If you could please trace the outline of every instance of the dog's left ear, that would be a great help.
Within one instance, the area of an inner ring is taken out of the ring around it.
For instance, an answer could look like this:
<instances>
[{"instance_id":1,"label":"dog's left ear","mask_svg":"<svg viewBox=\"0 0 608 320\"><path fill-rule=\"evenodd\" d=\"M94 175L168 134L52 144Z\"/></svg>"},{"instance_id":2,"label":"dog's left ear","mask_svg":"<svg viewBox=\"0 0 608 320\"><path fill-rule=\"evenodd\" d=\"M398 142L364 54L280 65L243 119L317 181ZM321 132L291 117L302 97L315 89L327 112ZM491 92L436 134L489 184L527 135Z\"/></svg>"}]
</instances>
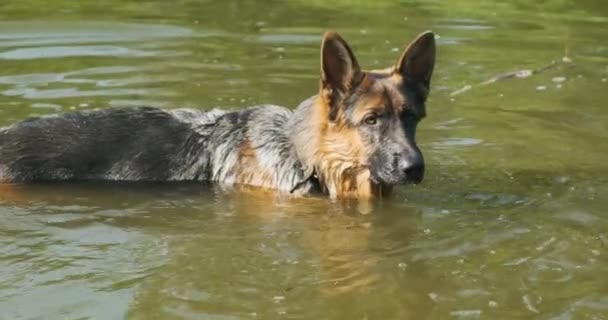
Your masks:
<instances>
[{"instance_id":1,"label":"dog's left ear","mask_svg":"<svg viewBox=\"0 0 608 320\"><path fill-rule=\"evenodd\" d=\"M394 72L399 74L403 77L409 79L422 83L425 87L426 91L428 92L430 86L430 82L434 67L436 51L435 38L434 34L428 31L421 34L413 41L409 44L398 61Z\"/></svg>"},{"instance_id":2,"label":"dog's left ear","mask_svg":"<svg viewBox=\"0 0 608 320\"><path fill-rule=\"evenodd\" d=\"M344 39L338 34L334 32L326 32L323 37L321 48L321 72L322 86L343 91L346 91L350 89L360 72L360 67L352 51Z\"/></svg>"},{"instance_id":3,"label":"dog's left ear","mask_svg":"<svg viewBox=\"0 0 608 320\"><path fill-rule=\"evenodd\" d=\"M345 96L352 88L354 88L361 79L363 74L355 57L352 51L344 39L334 32L326 32L323 37L321 48L321 93L329 104L330 108L330 118L334 118L338 110L339 100Z\"/></svg>"}]
</instances>

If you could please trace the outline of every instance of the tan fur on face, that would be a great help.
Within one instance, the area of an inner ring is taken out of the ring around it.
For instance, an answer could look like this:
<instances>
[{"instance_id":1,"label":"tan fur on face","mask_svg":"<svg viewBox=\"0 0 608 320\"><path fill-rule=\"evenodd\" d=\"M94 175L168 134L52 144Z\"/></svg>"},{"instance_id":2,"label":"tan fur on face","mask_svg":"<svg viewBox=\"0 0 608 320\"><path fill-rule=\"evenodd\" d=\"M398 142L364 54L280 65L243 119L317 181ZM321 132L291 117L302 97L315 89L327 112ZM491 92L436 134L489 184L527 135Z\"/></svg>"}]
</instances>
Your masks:
<instances>
[{"instance_id":1,"label":"tan fur on face","mask_svg":"<svg viewBox=\"0 0 608 320\"><path fill-rule=\"evenodd\" d=\"M355 123L359 123L369 114L373 113L378 114L384 114L387 110L386 105L387 105L385 100L381 93L379 94L375 94L364 97L355 104L352 117L352 121Z\"/></svg>"},{"instance_id":2,"label":"tan fur on face","mask_svg":"<svg viewBox=\"0 0 608 320\"><path fill-rule=\"evenodd\" d=\"M319 124L317 148L315 151L313 163L326 192L339 198L372 198L389 194L392 188L375 183L371 180L371 176L368 166L368 160L373 148L378 147L365 145L361 138L357 128L347 124L343 107L338 110L335 121L329 121L329 94L321 89L321 93L315 104L315 114L314 121ZM369 113L383 114L391 118L399 117L407 104L405 98L398 88L402 85L403 79L387 70L386 73L378 73L366 72L358 89L365 92L351 108L353 109L350 119L352 123L360 123Z\"/></svg>"},{"instance_id":3,"label":"tan fur on face","mask_svg":"<svg viewBox=\"0 0 608 320\"><path fill-rule=\"evenodd\" d=\"M387 114L391 116L399 116L405 105L405 98L397 89L401 84L401 78L390 77L373 79L378 76L371 73L367 73L364 82L362 86L366 93L357 101L353 107L352 122L357 123L362 121L364 117L371 113L382 114Z\"/></svg>"},{"instance_id":4,"label":"tan fur on face","mask_svg":"<svg viewBox=\"0 0 608 320\"><path fill-rule=\"evenodd\" d=\"M343 114L340 110L335 121L329 122L329 109L324 99L320 97L315 106L315 120L319 125L317 148L313 157L313 163L325 192L338 198L371 198L379 196L384 193L381 186L376 184L371 181L367 163L369 151L361 140L356 128L347 125Z\"/></svg>"}]
</instances>

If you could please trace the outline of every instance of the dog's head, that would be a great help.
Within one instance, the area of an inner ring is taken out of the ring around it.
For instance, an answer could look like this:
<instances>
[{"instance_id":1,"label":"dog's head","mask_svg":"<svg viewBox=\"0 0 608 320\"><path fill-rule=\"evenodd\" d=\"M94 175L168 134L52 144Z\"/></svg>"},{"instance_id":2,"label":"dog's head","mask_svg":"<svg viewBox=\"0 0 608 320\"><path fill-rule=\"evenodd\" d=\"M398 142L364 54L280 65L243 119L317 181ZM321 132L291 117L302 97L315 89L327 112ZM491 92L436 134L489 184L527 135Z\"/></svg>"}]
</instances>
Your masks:
<instances>
[{"instance_id":1,"label":"dog's head","mask_svg":"<svg viewBox=\"0 0 608 320\"><path fill-rule=\"evenodd\" d=\"M321 48L321 80L319 97L320 105L324 110L319 121L326 123L321 136L322 144L318 152L322 154L323 162L321 175L325 175L324 180L346 181L349 174L357 176L345 188L356 189L366 179L376 185L388 186L407 183L418 183L422 181L425 167L422 153L416 143L416 127L425 116L425 102L429 93L430 82L435 60L435 42L433 33L427 32L420 35L407 47L393 67L378 71L363 71L345 40L335 33L329 32L324 35Z\"/></svg>"}]
</instances>

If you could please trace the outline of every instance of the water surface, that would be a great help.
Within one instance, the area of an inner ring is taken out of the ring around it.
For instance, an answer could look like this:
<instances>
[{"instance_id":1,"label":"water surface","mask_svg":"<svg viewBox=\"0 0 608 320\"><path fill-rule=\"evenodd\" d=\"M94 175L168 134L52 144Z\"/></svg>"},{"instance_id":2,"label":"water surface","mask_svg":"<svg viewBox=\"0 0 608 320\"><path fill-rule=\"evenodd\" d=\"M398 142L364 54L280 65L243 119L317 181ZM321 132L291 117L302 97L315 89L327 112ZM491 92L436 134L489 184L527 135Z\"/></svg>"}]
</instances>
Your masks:
<instances>
[{"instance_id":1,"label":"water surface","mask_svg":"<svg viewBox=\"0 0 608 320\"><path fill-rule=\"evenodd\" d=\"M438 33L438 56L427 118L420 124L418 137L427 161L427 177L420 186L398 188L393 198L372 204L354 202L338 203L325 199L292 200L198 184L143 185L123 184L71 184L4 187L0 192L0 319L604 319L608 319L608 115L608 4L596 1L367 1L218 1L131 1L5 0L0 3L0 126L31 116L73 110L131 105L150 105L168 108L242 107L260 103L280 104L291 108L315 92L318 84L320 36L327 29L337 30L349 41L364 68L382 68L394 62L406 43L428 28ZM519 71L518 76L480 85L500 74ZM543 73L529 72L549 66Z\"/></svg>"}]
</instances>

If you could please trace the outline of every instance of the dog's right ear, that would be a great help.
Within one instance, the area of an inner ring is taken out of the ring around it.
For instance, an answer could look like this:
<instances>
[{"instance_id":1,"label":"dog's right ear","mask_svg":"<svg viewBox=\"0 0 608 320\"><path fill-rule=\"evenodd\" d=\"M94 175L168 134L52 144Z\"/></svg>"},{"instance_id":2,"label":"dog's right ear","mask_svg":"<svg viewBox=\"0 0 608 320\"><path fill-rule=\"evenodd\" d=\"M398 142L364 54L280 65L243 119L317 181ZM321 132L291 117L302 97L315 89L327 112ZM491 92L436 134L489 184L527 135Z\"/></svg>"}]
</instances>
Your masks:
<instances>
[{"instance_id":1,"label":"dog's right ear","mask_svg":"<svg viewBox=\"0 0 608 320\"><path fill-rule=\"evenodd\" d=\"M425 94L428 94L431 78L435 63L436 51L435 36L432 32L428 31L421 34L408 45L396 65L394 72L405 78L408 78L421 83L424 87Z\"/></svg>"},{"instance_id":2,"label":"dog's right ear","mask_svg":"<svg viewBox=\"0 0 608 320\"><path fill-rule=\"evenodd\" d=\"M359 65L350 48L344 39L334 32L326 32L323 37L321 48L321 94L330 107L330 119L334 120L338 110L340 101L360 80L362 75Z\"/></svg>"}]
</instances>

